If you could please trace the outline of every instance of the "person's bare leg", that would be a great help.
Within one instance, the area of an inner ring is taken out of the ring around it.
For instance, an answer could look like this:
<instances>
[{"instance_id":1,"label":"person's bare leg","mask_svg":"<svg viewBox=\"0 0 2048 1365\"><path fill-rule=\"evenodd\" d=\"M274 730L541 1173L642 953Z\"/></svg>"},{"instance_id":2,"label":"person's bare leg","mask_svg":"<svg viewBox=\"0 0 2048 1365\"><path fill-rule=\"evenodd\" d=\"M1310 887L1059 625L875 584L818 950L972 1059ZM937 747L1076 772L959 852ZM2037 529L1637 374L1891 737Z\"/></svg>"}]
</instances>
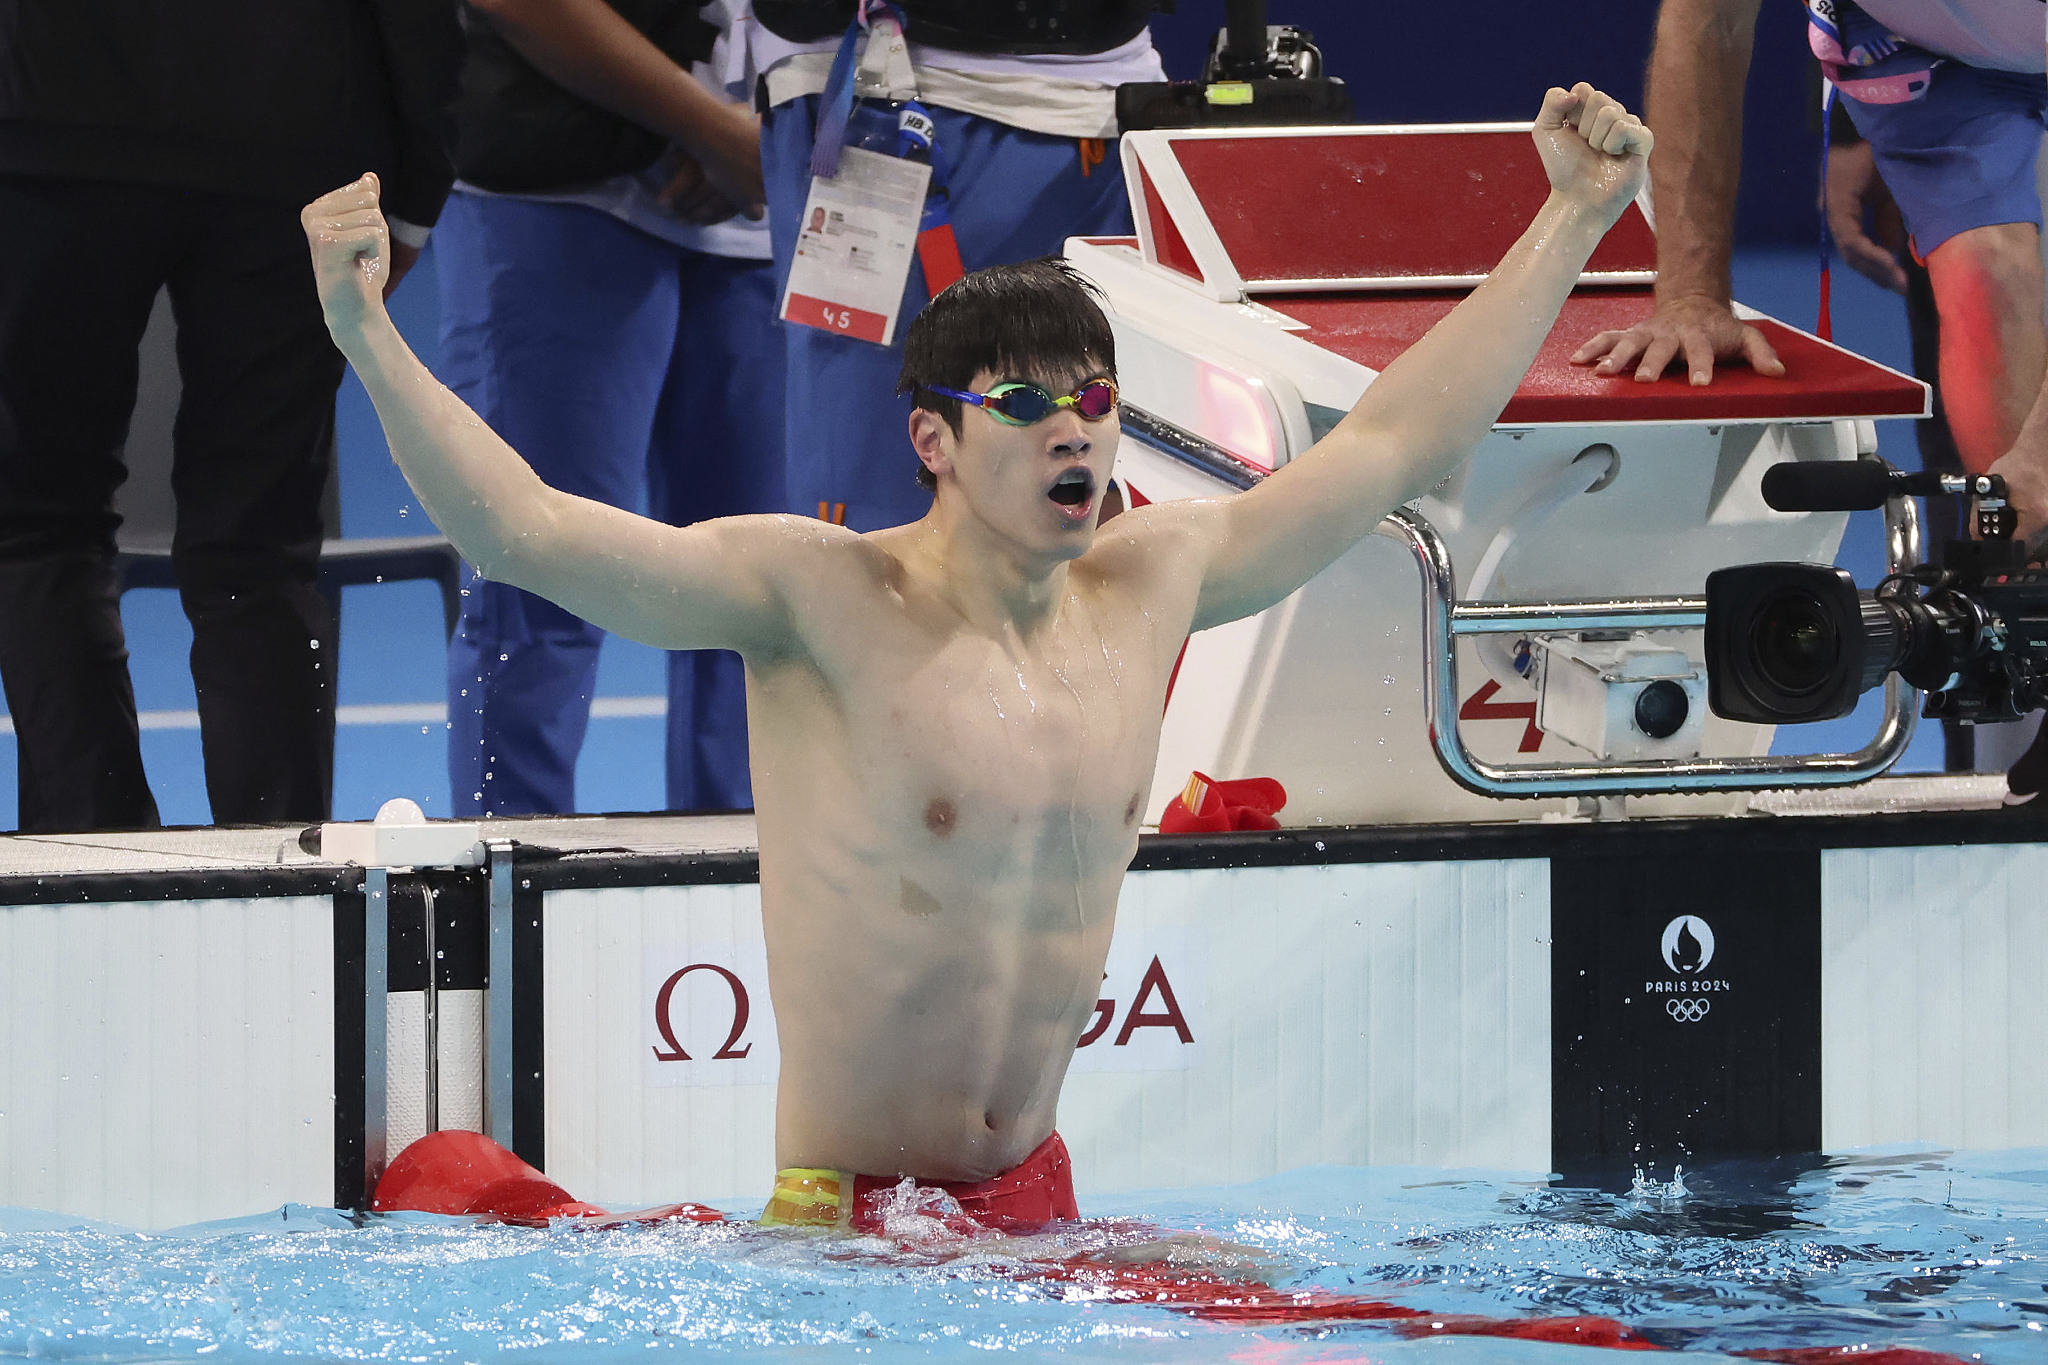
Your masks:
<instances>
[{"instance_id":1,"label":"person's bare leg","mask_svg":"<svg viewBox=\"0 0 2048 1365\"><path fill-rule=\"evenodd\" d=\"M2043 328L2043 270L2038 229L2031 223L2014 223L1971 229L1948 240L1927 256L1926 262L1940 318L1940 380L1946 412L1960 459L1967 470L1981 473L2009 450L2039 394L2048 353L2048 337Z\"/></svg>"}]
</instances>

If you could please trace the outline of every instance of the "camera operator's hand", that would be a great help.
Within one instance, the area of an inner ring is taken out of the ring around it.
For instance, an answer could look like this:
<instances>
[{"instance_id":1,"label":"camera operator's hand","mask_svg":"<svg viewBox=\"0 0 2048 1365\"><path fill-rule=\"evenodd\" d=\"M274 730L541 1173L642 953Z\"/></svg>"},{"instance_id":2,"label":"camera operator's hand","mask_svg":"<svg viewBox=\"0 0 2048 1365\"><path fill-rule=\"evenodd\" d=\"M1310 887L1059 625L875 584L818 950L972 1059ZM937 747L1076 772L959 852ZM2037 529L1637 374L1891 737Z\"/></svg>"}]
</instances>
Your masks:
<instances>
[{"instance_id":1,"label":"camera operator's hand","mask_svg":"<svg viewBox=\"0 0 2048 1365\"><path fill-rule=\"evenodd\" d=\"M1988 472L2006 480L2008 501L2018 518L2014 539L2025 547L2029 563L2038 559L2048 547L2048 451L2035 452L2018 446L1992 464ZM1974 536L1975 519L1973 514L1971 530Z\"/></svg>"},{"instance_id":2,"label":"camera operator's hand","mask_svg":"<svg viewBox=\"0 0 2048 1365\"><path fill-rule=\"evenodd\" d=\"M1822 206L1830 232L1846 264L1892 293L1905 294L1909 283L1899 255L1905 246L1905 232L1898 206L1877 171L1872 148L1867 141L1829 147L1825 202Z\"/></svg>"}]
</instances>

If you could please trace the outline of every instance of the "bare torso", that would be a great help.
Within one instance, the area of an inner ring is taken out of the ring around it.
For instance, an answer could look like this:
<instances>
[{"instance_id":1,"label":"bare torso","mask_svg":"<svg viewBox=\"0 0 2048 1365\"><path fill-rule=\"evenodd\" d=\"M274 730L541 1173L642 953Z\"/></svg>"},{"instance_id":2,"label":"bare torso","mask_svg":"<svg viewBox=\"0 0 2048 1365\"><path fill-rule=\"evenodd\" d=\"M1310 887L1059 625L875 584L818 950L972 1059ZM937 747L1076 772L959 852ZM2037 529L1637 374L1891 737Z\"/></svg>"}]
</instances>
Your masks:
<instances>
[{"instance_id":1,"label":"bare torso","mask_svg":"<svg viewBox=\"0 0 2048 1365\"><path fill-rule=\"evenodd\" d=\"M1068 574L1065 596L1030 635L976 630L933 583L905 568L901 530L846 543L846 569L803 611L801 654L750 668L750 725L761 844L763 910L782 1063L777 1110L777 1164L971 1181L1011 1168L1049 1135L1064 1071L1098 992L1121 879L1134 850L1155 759L1166 684L1192 612L1192 591L1144 600L1152 577L1102 544Z\"/></svg>"},{"instance_id":2,"label":"bare torso","mask_svg":"<svg viewBox=\"0 0 2048 1365\"><path fill-rule=\"evenodd\" d=\"M1040 262L981 273L960 300L984 297L998 320L1064 318L1044 355L987 361L1026 372L976 371L968 392L931 387L910 414L908 436L936 498L919 524L860 536L797 516L728 517L677 529L551 489L412 356L383 306L391 248L373 175L324 195L302 214L327 325L375 401L394 455L434 520L478 567L621 634L666 649L734 648L748 658L750 726L771 984L782 1047L777 1143L779 1164L958 1180L990 1177L1012 1166L1051 1132L1059 1086L1099 987L1116 901L1153 770L1166 684L1187 631L1249 616L1278 602L1461 462L1501 411L1605 231L1638 193L1652 139L1619 105L1585 85L1548 92L1533 135L1553 192L1498 271L1374 380L1358 407L1310 450L1242 496L1145 506L1097 533L1096 494L1109 480L1119 428L1107 411L1086 417L1081 393L1115 368L1106 319L1093 342L1085 288ZM990 388L1037 388L1047 410L1024 416ZM979 409L944 415L928 399L937 393Z\"/></svg>"}]
</instances>

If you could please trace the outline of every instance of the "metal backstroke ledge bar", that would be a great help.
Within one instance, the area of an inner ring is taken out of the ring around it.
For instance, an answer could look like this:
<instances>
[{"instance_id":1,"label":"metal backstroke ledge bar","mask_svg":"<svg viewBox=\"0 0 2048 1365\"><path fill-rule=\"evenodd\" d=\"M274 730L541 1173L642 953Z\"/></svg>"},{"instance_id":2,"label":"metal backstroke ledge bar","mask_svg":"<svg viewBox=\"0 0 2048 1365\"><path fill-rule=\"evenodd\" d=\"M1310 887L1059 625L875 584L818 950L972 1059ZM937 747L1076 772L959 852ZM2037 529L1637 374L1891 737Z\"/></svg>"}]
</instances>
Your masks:
<instances>
[{"instance_id":1,"label":"metal backstroke ledge bar","mask_svg":"<svg viewBox=\"0 0 2048 1365\"><path fill-rule=\"evenodd\" d=\"M1895 674L1888 679L1883 717L1873 741L1853 753L1766 757L1729 757L1542 764L1492 764L1474 757L1459 734L1456 640L1458 636L1527 631L1698 628L1705 623L1705 601L1699 598L1649 598L1583 602L1461 603L1455 599L1455 576L1449 552L1437 530L1419 513L1400 507L1384 519L1375 533L1405 543L1415 557L1423 588L1425 714L1433 746L1445 771L1461 785L1483 794L1514 797L1749 790L1854 784L1882 774L1907 750L1917 722L1920 695ZM1917 509L1908 499L1892 499L1886 508L1888 571L1894 573L1918 563L1920 543Z\"/></svg>"}]
</instances>

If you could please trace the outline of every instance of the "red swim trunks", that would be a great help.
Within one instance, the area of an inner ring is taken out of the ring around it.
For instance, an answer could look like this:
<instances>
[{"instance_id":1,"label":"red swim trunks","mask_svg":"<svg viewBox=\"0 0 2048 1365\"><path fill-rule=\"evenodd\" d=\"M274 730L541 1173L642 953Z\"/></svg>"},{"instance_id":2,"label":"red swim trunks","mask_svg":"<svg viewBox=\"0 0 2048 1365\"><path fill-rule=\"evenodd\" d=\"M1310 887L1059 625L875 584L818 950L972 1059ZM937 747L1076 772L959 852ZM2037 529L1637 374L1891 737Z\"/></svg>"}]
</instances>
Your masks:
<instances>
[{"instance_id":1,"label":"red swim trunks","mask_svg":"<svg viewBox=\"0 0 2048 1365\"><path fill-rule=\"evenodd\" d=\"M982 1182L913 1181L906 1191L904 1179L811 1168L790 1168L779 1172L775 1190L759 1222L766 1226L809 1226L867 1233L883 1231L886 1218L900 1200L907 1209L947 1216L953 1212L942 1201L930 1199L929 1191L949 1196L962 1216L978 1227L1006 1232L1034 1229L1055 1221L1078 1219L1069 1155L1060 1136L1055 1132L1014 1169Z\"/></svg>"}]
</instances>

